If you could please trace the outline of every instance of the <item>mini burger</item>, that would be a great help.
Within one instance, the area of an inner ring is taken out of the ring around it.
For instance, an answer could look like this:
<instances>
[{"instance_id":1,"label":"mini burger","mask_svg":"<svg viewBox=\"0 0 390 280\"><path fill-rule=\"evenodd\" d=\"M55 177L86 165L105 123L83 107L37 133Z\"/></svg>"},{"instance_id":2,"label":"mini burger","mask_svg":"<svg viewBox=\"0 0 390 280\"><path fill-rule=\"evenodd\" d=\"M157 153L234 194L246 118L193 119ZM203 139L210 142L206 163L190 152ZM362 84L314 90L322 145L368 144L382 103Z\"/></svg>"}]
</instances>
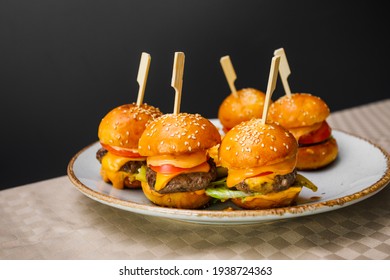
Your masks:
<instances>
[{"instance_id":1,"label":"mini burger","mask_svg":"<svg viewBox=\"0 0 390 280\"><path fill-rule=\"evenodd\" d=\"M271 104L268 115L268 120L274 122L278 123L290 131L297 140L299 145L298 151L297 170L312 170L321 168L328 165L336 159L338 154L338 146L336 141L332 134L332 130L326 120L330 113L330 111L326 103L320 98L309 94L297 93L290 96L286 95L280 98Z\"/></svg>"},{"instance_id":2,"label":"mini burger","mask_svg":"<svg viewBox=\"0 0 390 280\"><path fill-rule=\"evenodd\" d=\"M100 173L104 181L112 184L116 188L121 189L125 187L132 188L141 188L141 183L137 178L140 168L146 164L146 158L140 155L138 151L138 141L145 128L146 124L150 121L162 115L159 109L145 103L139 106L134 103L120 106L110 111L101 121L98 130L98 137L102 147L97 151L96 156L97 160L101 163L101 168Z\"/></svg>"},{"instance_id":3,"label":"mini burger","mask_svg":"<svg viewBox=\"0 0 390 280\"><path fill-rule=\"evenodd\" d=\"M140 138L138 149L141 155L147 157L146 177L142 184L142 189L146 197L156 205L173 208L194 209L203 207L209 202L210 197L205 194L205 189L217 178L217 171L216 166L212 158L208 154L208 149L220 143L221 137L217 129L208 119L204 118L198 114L178 113L179 114L166 114L150 122Z\"/></svg>"},{"instance_id":4,"label":"mini burger","mask_svg":"<svg viewBox=\"0 0 390 280\"><path fill-rule=\"evenodd\" d=\"M245 89L238 90L235 94L231 94L226 97L221 104L218 111L218 118L222 125L225 133L231 129L236 125L244 121L247 121L253 118L261 118L263 110L265 99L265 93L256 89L250 88L243 88Z\"/></svg>"},{"instance_id":5,"label":"mini burger","mask_svg":"<svg viewBox=\"0 0 390 280\"><path fill-rule=\"evenodd\" d=\"M263 124L261 119L254 119L240 124L231 129L224 137L219 148L219 158L222 165L228 169L228 173L225 186L219 186L207 189L207 194L223 201L231 199L232 202L238 206L245 209L264 209L288 206L292 205L304 186L316 191L316 187L308 180L296 172L296 166L298 145L294 137L288 130L277 124Z\"/></svg>"}]
</instances>

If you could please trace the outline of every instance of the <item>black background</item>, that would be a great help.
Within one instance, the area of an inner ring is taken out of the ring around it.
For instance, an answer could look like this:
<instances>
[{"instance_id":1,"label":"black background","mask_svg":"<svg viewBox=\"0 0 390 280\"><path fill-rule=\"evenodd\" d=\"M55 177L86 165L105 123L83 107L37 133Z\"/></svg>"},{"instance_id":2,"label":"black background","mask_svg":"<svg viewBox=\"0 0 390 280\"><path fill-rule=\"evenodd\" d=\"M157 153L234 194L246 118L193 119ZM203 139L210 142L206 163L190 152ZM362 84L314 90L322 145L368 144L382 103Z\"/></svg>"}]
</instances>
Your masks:
<instances>
[{"instance_id":1,"label":"black background","mask_svg":"<svg viewBox=\"0 0 390 280\"><path fill-rule=\"evenodd\" d=\"M220 56L230 55L238 77L236 88L253 87L265 91L273 51L281 47L285 48L292 73L289 79L292 92L309 92L319 96L327 102L333 112L370 102L387 98L388 80L389 50L386 9L371 1L283 1L199 0L195 1L101 0L0 0L0 52L1 132L0 189L64 175L71 156L97 139L97 127L102 117L111 109L122 104L136 101L138 89L136 79L141 52L151 53L152 59L144 101L159 107L165 114L173 111L174 91L170 86L174 52L183 51L186 56L181 111L201 114L209 118L216 118L219 104L230 92L219 63ZM273 99L283 94L283 89L279 81Z\"/></svg>"}]
</instances>

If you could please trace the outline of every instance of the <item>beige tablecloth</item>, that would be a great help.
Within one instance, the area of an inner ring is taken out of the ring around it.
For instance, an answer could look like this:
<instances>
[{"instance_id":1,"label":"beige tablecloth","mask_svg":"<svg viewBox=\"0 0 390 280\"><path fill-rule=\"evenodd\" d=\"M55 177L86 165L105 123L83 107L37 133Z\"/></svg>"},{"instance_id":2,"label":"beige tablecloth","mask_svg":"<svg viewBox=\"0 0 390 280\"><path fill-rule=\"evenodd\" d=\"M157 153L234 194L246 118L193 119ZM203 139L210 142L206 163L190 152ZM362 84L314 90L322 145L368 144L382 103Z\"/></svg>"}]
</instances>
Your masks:
<instances>
[{"instance_id":1,"label":"beige tablecloth","mask_svg":"<svg viewBox=\"0 0 390 280\"><path fill-rule=\"evenodd\" d=\"M236 225L205 225L182 222L137 214L113 208L90 199L77 190L66 176L48 180L6 190L0 192L0 259L390 259L390 188L386 187L374 196L353 205L325 213L274 222L266 224ZM390 152L390 99L358 107L332 113L329 122L333 128L353 133L368 139Z\"/></svg>"}]
</instances>

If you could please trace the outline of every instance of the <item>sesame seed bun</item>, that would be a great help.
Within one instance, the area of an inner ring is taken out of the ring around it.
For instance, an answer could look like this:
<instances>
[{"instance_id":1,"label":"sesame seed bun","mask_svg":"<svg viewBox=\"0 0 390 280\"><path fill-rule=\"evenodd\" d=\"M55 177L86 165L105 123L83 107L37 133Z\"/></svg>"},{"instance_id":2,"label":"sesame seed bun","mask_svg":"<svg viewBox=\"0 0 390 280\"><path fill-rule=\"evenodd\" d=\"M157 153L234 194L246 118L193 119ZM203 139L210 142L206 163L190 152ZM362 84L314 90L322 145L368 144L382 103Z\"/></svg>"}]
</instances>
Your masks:
<instances>
[{"instance_id":1,"label":"sesame seed bun","mask_svg":"<svg viewBox=\"0 0 390 280\"><path fill-rule=\"evenodd\" d=\"M218 118L223 126L225 133L236 125L244 121L247 121L253 118L261 118L262 116L263 108L265 100L265 93L256 89L250 88L245 88L237 91L237 96L232 94L226 97L219 107Z\"/></svg>"},{"instance_id":2,"label":"sesame seed bun","mask_svg":"<svg viewBox=\"0 0 390 280\"><path fill-rule=\"evenodd\" d=\"M145 164L145 158L139 156L137 151L139 138L145 129L146 124L152 119L162 115L159 109L144 103L140 107L133 103L119 106L107 113L101 121L98 128L98 136L103 148L97 152L97 158L101 164L100 174L104 181L112 184L114 188L121 189L125 187L130 188L140 188L142 183L134 177L139 172L134 170Z\"/></svg>"},{"instance_id":3,"label":"sesame seed bun","mask_svg":"<svg viewBox=\"0 0 390 280\"><path fill-rule=\"evenodd\" d=\"M330 115L330 111L326 103L320 97L305 93L295 93L290 96L285 95L283 96L271 104L269 109L268 118L269 122L277 122L288 129L299 127L310 126L323 121Z\"/></svg>"},{"instance_id":4,"label":"sesame seed bun","mask_svg":"<svg viewBox=\"0 0 390 280\"><path fill-rule=\"evenodd\" d=\"M224 137L219 150L219 158L222 166L229 168L250 168L274 164L296 155L298 146L297 141L291 133L281 126L277 124L262 124L260 119L254 119L240 124L229 131Z\"/></svg>"},{"instance_id":5,"label":"sesame seed bun","mask_svg":"<svg viewBox=\"0 0 390 280\"><path fill-rule=\"evenodd\" d=\"M98 130L98 136L101 143L121 148L132 149L138 149L138 141L145 128L146 124L151 120L162 115L159 109L145 103L138 107L135 103L131 104L126 104L112 109L101 121Z\"/></svg>"},{"instance_id":6,"label":"sesame seed bun","mask_svg":"<svg viewBox=\"0 0 390 280\"><path fill-rule=\"evenodd\" d=\"M203 207L210 201L211 197L207 196L204 191L186 192L179 192L163 194L158 193L149 187L148 183L144 182L141 183L143 192L150 201L155 204L163 207L185 209L197 209Z\"/></svg>"},{"instance_id":7,"label":"sesame seed bun","mask_svg":"<svg viewBox=\"0 0 390 280\"><path fill-rule=\"evenodd\" d=\"M147 173L154 175L156 179L155 181L142 182L142 188L145 195L150 201L159 206L174 208L195 209L200 208L208 203L211 198L205 194L205 189L190 189L194 185L203 187L202 183L215 179L216 173L216 169L207 160L206 154L208 149L220 143L221 137L216 127L207 119L198 114L178 113L180 114L166 114L149 123L139 141L138 151L142 155L147 157L148 165L151 158L170 156L172 160L176 160L180 158L181 163L188 161L192 165L194 161L194 156L204 153L200 158L205 161L189 168L181 179L179 173L172 172L172 173L167 172L162 176L168 176L172 175L163 187L157 178L162 175L148 166ZM176 187L174 191L161 192L172 182ZM205 166L206 170L199 170L196 166ZM155 161L154 169L160 165ZM164 163L161 165L172 165ZM201 184L198 180L203 180Z\"/></svg>"},{"instance_id":8,"label":"sesame seed bun","mask_svg":"<svg viewBox=\"0 0 390 280\"><path fill-rule=\"evenodd\" d=\"M289 97L286 95L280 98L270 105L268 120L277 122L286 128L290 130L300 144L300 139L305 136L317 132L330 114L329 106L320 98L306 93L295 93ZM321 168L327 166L337 158L338 152L338 147L335 139L332 137L317 143L314 142L309 145L299 145L298 151L297 170L312 170Z\"/></svg>"},{"instance_id":9,"label":"sesame seed bun","mask_svg":"<svg viewBox=\"0 0 390 280\"><path fill-rule=\"evenodd\" d=\"M292 205L298 196L301 191L301 187L292 187L286 190L274 193L270 193L265 195L259 195L253 198L249 199L245 199L235 198L231 201L238 206L245 209L267 209L271 208L284 207Z\"/></svg>"},{"instance_id":10,"label":"sesame seed bun","mask_svg":"<svg viewBox=\"0 0 390 280\"><path fill-rule=\"evenodd\" d=\"M298 149L298 153L297 170L313 170L321 168L326 166L333 162L337 158L338 154L338 146L335 138L331 137L330 139L324 142L314 145L299 147Z\"/></svg>"},{"instance_id":11,"label":"sesame seed bun","mask_svg":"<svg viewBox=\"0 0 390 280\"><path fill-rule=\"evenodd\" d=\"M206 150L220 143L221 137L216 127L207 119L198 114L178 113L180 114L166 114L149 123L149 124L140 138L138 148L141 155L145 156L168 155L177 155Z\"/></svg>"},{"instance_id":12,"label":"sesame seed bun","mask_svg":"<svg viewBox=\"0 0 390 280\"><path fill-rule=\"evenodd\" d=\"M226 134L221 143L219 153L220 161L222 165L228 168L227 187L234 190L239 189L245 192L249 192L247 196L237 198L233 197L231 201L238 206L245 209L263 209L288 206L292 204L301 191L302 187L298 186L294 186L298 144L294 136L287 130L280 125L275 123L270 123L262 124L262 119L253 119L249 121L244 122L234 127ZM286 181L284 188L274 187L282 181ZM267 185L270 189L272 184L272 191L264 189ZM250 173L255 170L261 170L260 173ZM281 176L284 176L282 180L276 179ZM292 179L287 179L290 175Z\"/></svg>"}]
</instances>

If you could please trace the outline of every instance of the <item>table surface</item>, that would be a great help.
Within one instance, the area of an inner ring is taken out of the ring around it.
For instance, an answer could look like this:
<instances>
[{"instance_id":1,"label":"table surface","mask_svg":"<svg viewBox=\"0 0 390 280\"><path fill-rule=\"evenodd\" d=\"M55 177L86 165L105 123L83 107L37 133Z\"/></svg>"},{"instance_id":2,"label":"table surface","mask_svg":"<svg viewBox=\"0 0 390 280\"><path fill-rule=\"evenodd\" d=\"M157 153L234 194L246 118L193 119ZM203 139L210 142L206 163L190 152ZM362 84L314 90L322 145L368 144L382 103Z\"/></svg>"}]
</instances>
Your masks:
<instances>
[{"instance_id":1,"label":"table surface","mask_svg":"<svg viewBox=\"0 0 390 280\"><path fill-rule=\"evenodd\" d=\"M66 176L52 179L0 191L0 259L186 259L390 259L390 188L386 187L372 197L347 207L325 213L268 223L244 225L206 225L189 223L132 213L105 205L87 197L77 190ZM368 139L390 153L390 99L332 113L328 120L332 127Z\"/></svg>"}]
</instances>

